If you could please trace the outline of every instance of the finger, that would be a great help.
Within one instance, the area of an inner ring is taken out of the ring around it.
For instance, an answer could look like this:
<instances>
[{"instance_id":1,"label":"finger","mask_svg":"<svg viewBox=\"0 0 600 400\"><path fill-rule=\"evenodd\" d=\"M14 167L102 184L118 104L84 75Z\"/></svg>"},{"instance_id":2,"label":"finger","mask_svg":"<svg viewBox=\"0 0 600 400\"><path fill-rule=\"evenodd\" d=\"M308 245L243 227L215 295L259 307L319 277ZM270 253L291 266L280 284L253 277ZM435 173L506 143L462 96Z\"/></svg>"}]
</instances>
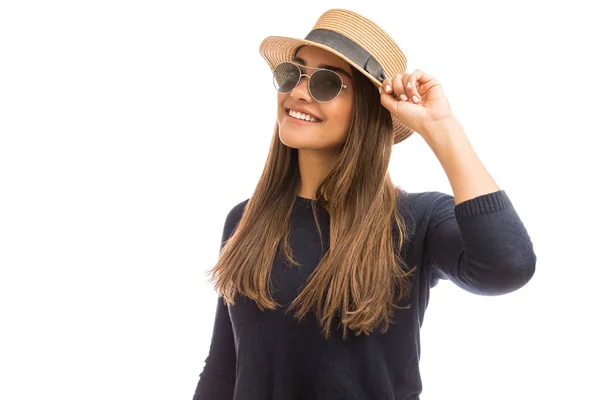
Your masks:
<instances>
[{"instance_id":1,"label":"finger","mask_svg":"<svg viewBox=\"0 0 600 400\"><path fill-rule=\"evenodd\" d=\"M417 69L413 74L415 74L416 91L418 96L421 94L419 93L428 91L431 87L436 86L442 86L440 82L436 78L431 75L426 73L423 71Z\"/></svg>"},{"instance_id":2,"label":"finger","mask_svg":"<svg viewBox=\"0 0 600 400\"><path fill-rule=\"evenodd\" d=\"M418 103L421 99L418 90L418 81L423 74L423 72L419 70L415 70L412 74L406 74L403 78L405 81L405 86L407 91L407 95L413 103Z\"/></svg>"},{"instance_id":3,"label":"finger","mask_svg":"<svg viewBox=\"0 0 600 400\"><path fill-rule=\"evenodd\" d=\"M393 113L397 111L399 103L402 103L399 105L405 105L403 101L399 101L395 96L393 92L391 93L385 93L385 89L381 94L381 104L388 110ZM385 84L383 87L386 88ZM390 87L391 89L391 84Z\"/></svg>"},{"instance_id":4,"label":"finger","mask_svg":"<svg viewBox=\"0 0 600 400\"><path fill-rule=\"evenodd\" d=\"M416 69L413 73L417 82L417 85L421 84L425 84L435 79L434 77L430 75L419 69Z\"/></svg>"},{"instance_id":5,"label":"finger","mask_svg":"<svg viewBox=\"0 0 600 400\"><path fill-rule=\"evenodd\" d=\"M402 74L397 74L391 79L393 92L396 96L398 98L402 101L404 101L408 100L404 83L402 78L403 78Z\"/></svg>"},{"instance_id":6,"label":"finger","mask_svg":"<svg viewBox=\"0 0 600 400\"><path fill-rule=\"evenodd\" d=\"M388 94L393 95L393 89L392 80L389 78L385 78L382 82L382 86L384 90L384 92Z\"/></svg>"},{"instance_id":7,"label":"finger","mask_svg":"<svg viewBox=\"0 0 600 400\"><path fill-rule=\"evenodd\" d=\"M396 96L394 90L391 90L391 93L385 93L383 90L380 97L381 104L389 111L394 114L402 113L411 108L416 106L412 102L399 99ZM403 93L400 95L406 98L406 95ZM385 89L385 83L384 86Z\"/></svg>"}]
</instances>

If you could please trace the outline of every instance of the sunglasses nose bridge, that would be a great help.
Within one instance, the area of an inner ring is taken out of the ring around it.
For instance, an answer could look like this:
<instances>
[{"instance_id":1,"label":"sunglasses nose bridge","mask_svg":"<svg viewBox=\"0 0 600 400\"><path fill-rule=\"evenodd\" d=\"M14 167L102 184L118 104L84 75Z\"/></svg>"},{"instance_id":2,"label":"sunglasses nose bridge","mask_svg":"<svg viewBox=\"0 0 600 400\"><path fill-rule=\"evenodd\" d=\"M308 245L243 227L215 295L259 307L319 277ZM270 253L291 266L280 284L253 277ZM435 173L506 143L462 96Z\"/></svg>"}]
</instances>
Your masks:
<instances>
[{"instance_id":1,"label":"sunglasses nose bridge","mask_svg":"<svg viewBox=\"0 0 600 400\"><path fill-rule=\"evenodd\" d=\"M303 81L303 77L306 77L307 84L309 83L310 79L310 75L302 73L301 73L299 77L298 82L296 86L300 86L301 85Z\"/></svg>"},{"instance_id":2,"label":"sunglasses nose bridge","mask_svg":"<svg viewBox=\"0 0 600 400\"><path fill-rule=\"evenodd\" d=\"M312 95L309 87L310 75L302 73L299 76L298 81L296 85L292 90L290 94L292 94L302 85L303 81L303 77L306 77L307 86L305 90L305 92L308 96L312 98Z\"/></svg>"}]
</instances>

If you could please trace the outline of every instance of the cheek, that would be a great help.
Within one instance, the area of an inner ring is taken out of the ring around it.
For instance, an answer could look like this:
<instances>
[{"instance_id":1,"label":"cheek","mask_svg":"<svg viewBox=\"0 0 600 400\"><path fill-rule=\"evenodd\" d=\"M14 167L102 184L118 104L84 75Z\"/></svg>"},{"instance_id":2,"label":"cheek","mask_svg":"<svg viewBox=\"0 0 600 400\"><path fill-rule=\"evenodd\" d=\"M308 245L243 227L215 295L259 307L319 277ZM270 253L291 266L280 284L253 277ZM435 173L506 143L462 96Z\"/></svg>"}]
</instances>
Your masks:
<instances>
[{"instance_id":1,"label":"cheek","mask_svg":"<svg viewBox=\"0 0 600 400\"><path fill-rule=\"evenodd\" d=\"M277 118L281 123L281 119L284 117L285 111L285 109L283 105L283 101L284 101L286 96L285 94L277 93Z\"/></svg>"},{"instance_id":2,"label":"cheek","mask_svg":"<svg viewBox=\"0 0 600 400\"><path fill-rule=\"evenodd\" d=\"M334 102L332 104L328 104L327 110L324 110L329 119L333 121L340 125L340 128L346 129L349 124L351 118L352 108L352 101L348 100L344 100L346 101Z\"/></svg>"},{"instance_id":3,"label":"cheek","mask_svg":"<svg viewBox=\"0 0 600 400\"><path fill-rule=\"evenodd\" d=\"M276 99L278 107L278 109L283 109L283 105L282 105L285 95L278 92L277 91Z\"/></svg>"}]
</instances>

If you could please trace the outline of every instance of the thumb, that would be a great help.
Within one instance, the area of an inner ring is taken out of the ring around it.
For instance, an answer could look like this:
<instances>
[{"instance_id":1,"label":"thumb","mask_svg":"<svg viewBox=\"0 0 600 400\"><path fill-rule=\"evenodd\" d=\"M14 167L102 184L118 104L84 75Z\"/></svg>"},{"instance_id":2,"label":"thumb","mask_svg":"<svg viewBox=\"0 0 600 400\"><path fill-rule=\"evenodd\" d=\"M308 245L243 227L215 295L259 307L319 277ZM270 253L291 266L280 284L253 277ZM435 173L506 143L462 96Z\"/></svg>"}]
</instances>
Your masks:
<instances>
[{"instance_id":1,"label":"thumb","mask_svg":"<svg viewBox=\"0 0 600 400\"><path fill-rule=\"evenodd\" d=\"M411 107L417 106L408 101L403 101L396 98L393 92L389 94L382 89L380 95L381 104L392 113L398 115L396 114L403 113L409 111Z\"/></svg>"},{"instance_id":2,"label":"thumb","mask_svg":"<svg viewBox=\"0 0 600 400\"><path fill-rule=\"evenodd\" d=\"M415 104L410 101L404 101L396 98L393 92L389 94L382 90L380 96L381 103L386 109L390 111L391 115L398 119L402 123L415 131L420 132L421 121L425 118L425 111L419 104Z\"/></svg>"}]
</instances>

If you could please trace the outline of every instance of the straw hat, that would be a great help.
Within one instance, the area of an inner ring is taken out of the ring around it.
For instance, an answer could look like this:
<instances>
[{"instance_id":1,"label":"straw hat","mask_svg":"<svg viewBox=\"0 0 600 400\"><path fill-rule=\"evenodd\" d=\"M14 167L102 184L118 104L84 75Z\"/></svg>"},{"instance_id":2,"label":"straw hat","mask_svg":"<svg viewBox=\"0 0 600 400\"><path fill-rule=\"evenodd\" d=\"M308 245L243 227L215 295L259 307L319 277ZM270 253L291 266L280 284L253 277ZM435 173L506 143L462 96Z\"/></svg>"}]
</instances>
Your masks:
<instances>
[{"instance_id":1,"label":"straw hat","mask_svg":"<svg viewBox=\"0 0 600 400\"><path fill-rule=\"evenodd\" d=\"M379 89L384 79L406 73L407 61L406 56L390 36L380 27L370 20L352 11L341 9L331 9L321 15L312 29L304 39L275 36L269 36L262 41L259 49L261 56L267 61L272 71L281 62L291 60L297 48L303 45L315 46L328 51L343 59L371 80ZM394 145L409 137L414 131L403 124L391 114L393 123Z\"/></svg>"}]
</instances>

